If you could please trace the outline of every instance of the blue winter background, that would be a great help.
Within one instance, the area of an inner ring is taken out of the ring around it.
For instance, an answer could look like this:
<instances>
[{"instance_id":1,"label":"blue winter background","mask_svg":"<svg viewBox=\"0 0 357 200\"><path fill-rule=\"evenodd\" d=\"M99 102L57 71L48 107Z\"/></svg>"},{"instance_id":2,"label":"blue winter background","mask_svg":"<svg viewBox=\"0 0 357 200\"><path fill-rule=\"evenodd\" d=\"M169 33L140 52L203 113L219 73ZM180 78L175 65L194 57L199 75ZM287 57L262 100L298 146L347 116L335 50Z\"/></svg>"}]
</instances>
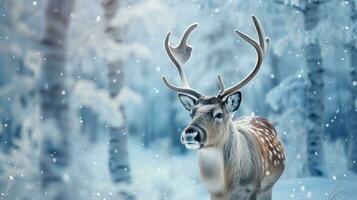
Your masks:
<instances>
[{"instance_id":1,"label":"blue winter background","mask_svg":"<svg viewBox=\"0 0 357 200\"><path fill-rule=\"evenodd\" d=\"M200 180L195 152L187 150L179 143L180 133L189 121L189 115L177 100L176 94L164 87L161 76L166 75L173 81L178 82L177 72L164 51L163 42L166 33L172 30L172 43L176 43L187 26L195 22L201 24L191 35L189 42L194 48L192 58L184 67L192 87L207 95L216 95L218 91L216 76L220 72L225 78L226 84L230 85L242 79L254 66L256 55L253 48L234 34L233 30L237 28L256 38L251 15L256 15L260 20L271 43L269 53L256 77L242 91L242 104L235 117L246 115L258 115L266 117L274 123L285 146L287 160L284 174L273 189L273 199L357 200L357 8L356 0L120 0L0 0L0 199L17 199L21 200L40 199L125 199L119 195L128 194L139 200L157 200L210 199Z\"/></svg>"}]
</instances>

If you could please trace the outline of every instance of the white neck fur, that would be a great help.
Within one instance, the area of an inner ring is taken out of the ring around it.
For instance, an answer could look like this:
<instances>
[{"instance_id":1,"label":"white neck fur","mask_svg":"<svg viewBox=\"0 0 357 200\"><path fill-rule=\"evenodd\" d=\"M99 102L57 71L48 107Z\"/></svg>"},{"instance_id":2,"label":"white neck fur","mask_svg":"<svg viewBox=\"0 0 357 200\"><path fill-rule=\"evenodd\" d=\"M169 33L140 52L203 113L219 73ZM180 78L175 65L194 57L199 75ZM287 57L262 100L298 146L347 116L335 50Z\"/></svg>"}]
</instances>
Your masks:
<instances>
[{"instance_id":1,"label":"white neck fur","mask_svg":"<svg viewBox=\"0 0 357 200\"><path fill-rule=\"evenodd\" d=\"M228 131L230 132L227 141L220 147L209 147L201 149L198 152L199 165L202 179L209 191L213 193L217 193L224 192L226 183L225 178L225 171L227 167L234 174L240 177L244 177L248 175L251 164L250 154L247 142L244 136L236 130L231 120L230 122Z\"/></svg>"}]
</instances>

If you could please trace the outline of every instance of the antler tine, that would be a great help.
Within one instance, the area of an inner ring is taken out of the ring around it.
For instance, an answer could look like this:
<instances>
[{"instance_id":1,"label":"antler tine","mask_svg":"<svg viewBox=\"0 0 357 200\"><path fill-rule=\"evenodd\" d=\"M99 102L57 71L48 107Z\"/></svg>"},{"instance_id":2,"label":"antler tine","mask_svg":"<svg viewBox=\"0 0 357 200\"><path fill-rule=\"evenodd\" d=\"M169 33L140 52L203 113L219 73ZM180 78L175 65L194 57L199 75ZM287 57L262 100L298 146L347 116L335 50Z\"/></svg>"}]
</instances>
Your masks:
<instances>
[{"instance_id":1,"label":"antler tine","mask_svg":"<svg viewBox=\"0 0 357 200\"><path fill-rule=\"evenodd\" d=\"M263 27L258 19L254 16L252 16L253 22L255 26L258 36L260 46L263 51L264 54L263 54L265 57L268 52L269 48L269 38L267 37L265 37L264 32L265 34ZM265 44L266 42L266 46Z\"/></svg>"},{"instance_id":2,"label":"antler tine","mask_svg":"<svg viewBox=\"0 0 357 200\"><path fill-rule=\"evenodd\" d=\"M182 86L187 86L188 83L184 72L183 71L180 63L176 59L173 54L171 50L172 48L170 44L169 46L169 41L171 32L168 32L165 38L165 40L164 44L166 52L170 59L176 67L178 71L180 77L181 83L184 85Z\"/></svg>"},{"instance_id":3,"label":"antler tine","mask_svg":"<svg viewBox=\"0 0 357 200\"><path fill-rule=\"evenodd\" d=\"M256 29L256 30L258 37L259 43L262 50L266 49L265 48L265 46L264 42L265 44L263 37L264 39L263 33L264 35L264 31L260 23L255 16L252 16L253 22Z\"/></svg>"},{"instance_id":4,"label":"antler tine","mask_svg":"<svg viewBox=\"0 0 357 200\"><path fill-rule=\"evenodd\" d=\"M222 79L221 75L218 75L218 80L220 88L219 95L223 93L224 91L224 87L225 89L223 78Z\"/></svg>"},{"instance_id":5,"label":"antler tine","mask_svg":"<svg viewBox=\"0 0 357 200\"><path fill-rule=\"evenodd\" d=\"M193 23L195 24L191 24L185 31L183 35L179 44L179 46L186 45L192 49L192 47L187 45L187 40L189 36L194 29L198 27L198 23Z\"/></svg>"},{"instance_id":6,"label":"antler tine","mask_svg":"<svg viewBox=\"0 0 357 200\"><path fill-rule=\"evenodd\" d=\"M169 43L170 36L171 32L167 33L167 34L164 41L164 45L166 52L168 55L170 59L176 67L178 71L180 78L181 82L183 86L181 87L174 86L173 84L169 83L167 79L163 75L163 80L166 86L171 89L177 92L184 93L191 95L197 98L201 97L201 95L190 87L187 80L186 75L183 70L182 67L189 59L191 57L192 47L187 44L187 40L190 34L198 25L197 23L196 23L189 26L184 33L181 39L181 40L176 47L172 47Z\"/></svg>"},{"instance_id":7,"label":"antler tine","mask_svg":"<svg viewBox=\"0 0 357 200\"><path fill-rule=\"evenodd\" d=\"M255 76L259 69L266 54L267 54L269 46L269 39L267 38L264 39L264 32L262 27L258 19L254 16L252 16L253 22L255 26L259 41L259 43L247 35L237 30L234 31L243 39L253 46L257 53L257 59L256 64L252 71L242 80L236 84L226 89L222 92L220 91L218 96L222 98L223 99L229 95L237 91L242 87L245 85ZM265 46L266 44L267 48Z\"/></svg>"},{"instance_id":8,"label":"antler tine","mask_svg":"<svg viewBox=\"0 0 357 200\"><path fill-rule=\"evenodd\" d=\"M265 51L264 50L264 55L265 57L268 53L270 45L270 40L267 36L265 39L266 44L266 48L264 49Z\"/></svg>"}]
</instances>

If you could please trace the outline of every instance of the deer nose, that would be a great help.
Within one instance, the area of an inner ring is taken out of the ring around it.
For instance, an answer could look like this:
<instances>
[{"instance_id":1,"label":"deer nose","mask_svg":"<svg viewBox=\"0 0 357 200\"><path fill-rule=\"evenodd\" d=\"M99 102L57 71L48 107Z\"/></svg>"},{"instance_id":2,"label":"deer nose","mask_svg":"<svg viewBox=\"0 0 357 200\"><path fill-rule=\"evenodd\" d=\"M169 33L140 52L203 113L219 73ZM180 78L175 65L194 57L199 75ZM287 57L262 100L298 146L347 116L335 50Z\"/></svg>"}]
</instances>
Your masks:
<instances>
[{"instance_id":1,"label":"deer nose","mask_svg":"<svg viewBox=\"0 0 357 200\"><path fill-rule=\"evenodd\" d=\"M201 138L200 134L201 136L200 130L198 128L190 126L191 127L188 127L183 131L181 139L182 141L182 143L200 143Z\"/></svg>"}]
</instances>

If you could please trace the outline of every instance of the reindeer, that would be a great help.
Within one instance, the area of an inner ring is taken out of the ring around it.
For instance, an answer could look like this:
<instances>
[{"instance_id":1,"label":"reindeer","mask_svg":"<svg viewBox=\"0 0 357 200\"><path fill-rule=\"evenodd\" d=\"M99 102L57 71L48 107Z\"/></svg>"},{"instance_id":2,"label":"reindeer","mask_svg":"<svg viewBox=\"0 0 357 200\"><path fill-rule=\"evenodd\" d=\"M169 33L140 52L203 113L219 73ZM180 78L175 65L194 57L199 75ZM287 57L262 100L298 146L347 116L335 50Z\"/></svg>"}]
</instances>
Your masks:
<instances>
[{"instance_id":1,"label":"reindeer","mask_svg":"<svg viewBox=\"0 0 357 200\"><path fill-rule=\"evenodd\" d=\"M201 180L205 185L209 192L212 200L271 200L272 196L272 187L282 174L285 162L284 149L278 137L275 129L269 121L262 117L252 116L240 118L236 120L232 120L234 113L239 107L241 102L242 96L239 90L251 80L257 73L268 50L269 43L269 39L264 37L264 32L260 23L255 16L252 17L258 36L258 42L245 34L237 30L234 31L244 40L254 47L258 56L256 64L252 71L242 80L229 88L225 88L223 78L218 74L218 81L220 88L218 95L211 97L204 96L192 89L189 85L185 74L182 67L191 57L192 47L187 44L188 36L199 24L192 24L184 33L181 40L175 48L169 44L170 32L166 35L164 43L165 49L170 59L177 68L181 81L182 86L177 86L170 83L165 76L162 77L165 85L170 89L178 93L178 97L185 109L189 111L192 119L181 135L181 141L187 149L197 150Z\"/></svg>"}]
</instances>

